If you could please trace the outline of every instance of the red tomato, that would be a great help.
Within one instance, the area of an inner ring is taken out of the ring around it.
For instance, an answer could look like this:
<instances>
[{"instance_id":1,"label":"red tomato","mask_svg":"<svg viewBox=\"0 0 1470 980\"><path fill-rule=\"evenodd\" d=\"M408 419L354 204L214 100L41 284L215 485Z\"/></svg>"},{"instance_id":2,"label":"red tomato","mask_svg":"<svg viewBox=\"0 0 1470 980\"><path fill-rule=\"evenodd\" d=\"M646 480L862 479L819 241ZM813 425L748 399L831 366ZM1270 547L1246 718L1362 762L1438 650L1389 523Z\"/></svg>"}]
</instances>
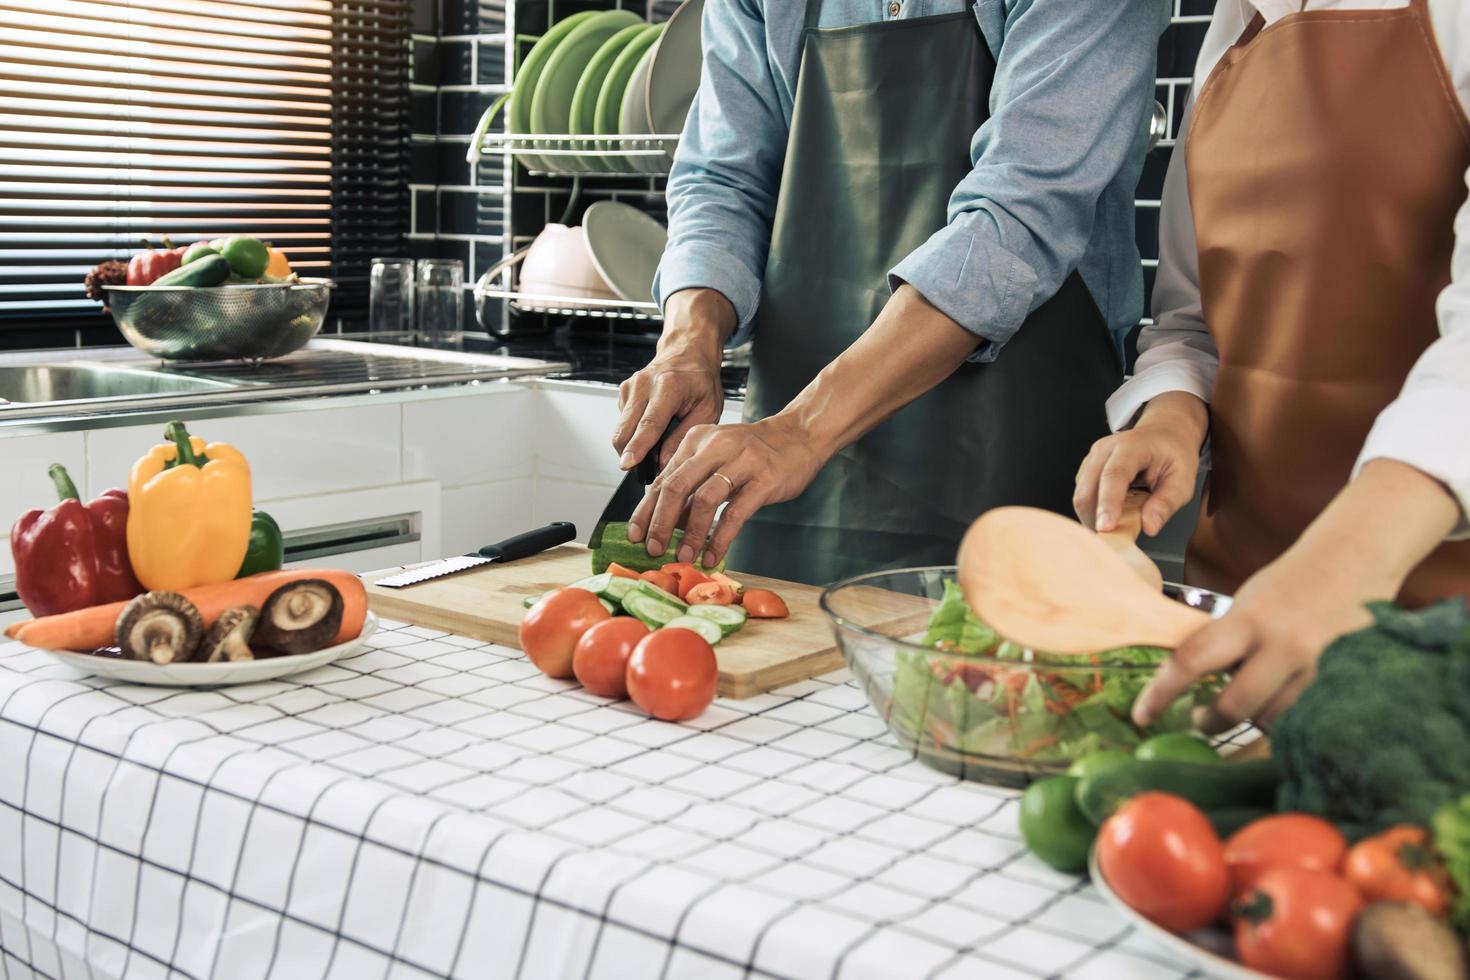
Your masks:
<instances>
[{"instance_id":1,"label":"red tomato","mask_svg":"<svg viewBox=\"0 0 1470 980\"><path fill-rule=\"evenodd\" d=\"M787 605L775 592L759 589L750 589L745 592L741 601L749 616L753 618L787 618L790 614Z\"/></svg>"},{"instance_id":2,"label":"red tomato","mask_svg":"<svg viewBox=\"0 0 1470 980\"><path fill-rule=\"evenodd\" d=\"M616 577L635 579L640 577L638 573L617 563L613 562L608 565L607 572Z\"/></svg>"},{"instance_id":3,"label":"red tomato","mask_svg":"<svg viewBox=\"0 0 1470 980\"><path fill-rule=\"evenodd\" d=\"M712 702L717 692L718 669L714 651L708 642L692 631L682 628L653 631L638 644L629 660L626 677L628 694L635 703L654 717L670 721L682 720L697 716Z\"/></svg>"},{"instance_id":4,"label":"red tomato","mask_svg":"<svg viewBox=\"0 0 1470 980\"><path fill-rule=\"evenodd\" d=\"M596 623L585 631L575 645L572 662L572 670L577 680L591 693L610 698L623 698L627 696L626 675L628 661L634 648L650 632L648 627L638 619L628 616L623 616Z\"/></svg>"},{"instance_id":5,"label":"red tomato","mask_svg":"<svg viewBox=\"0 0 1470 980\"><path fill-rule=\"evenodd\" d=\"M737 597L732 589L728 586L715 581L709 581L690 588L684 598L691 605L707 604L722 605L733 605L736 601Z\"/></svg>"},{"instance_id":6,"label":"red tomato","mask_svg":"<svg viewBox=\"0 0 1470 980\"><path fill-rule=\"evenodd\" d=\"M1186 799L1159 792L1146 792L1130 799L1102 824L1096 844L1098 866L1108 885L1124 902L1150 920L1174 932L1183 933L1204 927L1221 915L1229 898L1229 874L1220 840L1205 815Z\"/></svg>"},{"instance_id":7,"label":"red tomato","mask_svg":"<svg viewBox=\"0 0 1470 980\"><path fill-rule=\"evenodd\" d=\"M677 588L675 593L682 599L686 597L690 589L710 581L710 579L690 563L671 563L663 567L663 571L674 576Z\"/></svg>"},{"instance_id":8,"label":"red tomato","mask_svg":"<svg viewBox=\"0 0 1470 980\"><path fill-rule=\"evenodd\" d=\"M659 588L671 594L676 594L677 586L677 581L674 576L660 569L643 572L640 578L650 582Z\"/></svg>"},{"instance_id":9,"label":"red tomato","mask_svg":"<svg viewBox=\"0 0 1470 980\"><path fill-rule=\"evenodd\" d=\"M1269 868L1235 905L1237 955L1245 966L1288 980L1336 980L1352 976L1350 941L1353 924L1364 903L1361 895L1348 881L1329 873L1288 866Z\"/></svg>"},{"instance_id":10,"label":"red tomato","mask_svg":"<svg viewBox=\"0 0 1470 980\"><path fill-rule=\"evenodd\" d=\"M1394 827L1360 841L1349 850L1343 865L1343 874L1368 901L1401 901L1419 904L1438 917L1446 914L1450 901L1451 887L1446 871L1430 848L1427 832L1421 827L1405 825Z\"/></svg>"},{"instance_id":11,"label":"red tomato","mask_svg":"<svg viewBox=\"0 0 1470 980\"><path fill-rule=\"evenodd\" d=\"M535 666L548 676L562 678L573 676L573 650L581 635L593 625L612 617L595 594L581 589L563 588L546 595L530 609L520 624L518 633L522 648Z\"/></svg>"},{"instance_id":12,"label":"red tomato","mask_svg":"<svg viewBox=\"0 0 1470 980\"><path fill-rule=\"evenodd\" d=\"M1269 816L1253 821L1234 833L1225 843L1225 860L1230 869L1234 893L1240 894L1253 886L1262 873L1272 867L1286 865L1327 872L1336 872L1347 850L1347 841L1334 825L1319 817L1297 813L1284 813Z\"/></svg>"}]
</instances>

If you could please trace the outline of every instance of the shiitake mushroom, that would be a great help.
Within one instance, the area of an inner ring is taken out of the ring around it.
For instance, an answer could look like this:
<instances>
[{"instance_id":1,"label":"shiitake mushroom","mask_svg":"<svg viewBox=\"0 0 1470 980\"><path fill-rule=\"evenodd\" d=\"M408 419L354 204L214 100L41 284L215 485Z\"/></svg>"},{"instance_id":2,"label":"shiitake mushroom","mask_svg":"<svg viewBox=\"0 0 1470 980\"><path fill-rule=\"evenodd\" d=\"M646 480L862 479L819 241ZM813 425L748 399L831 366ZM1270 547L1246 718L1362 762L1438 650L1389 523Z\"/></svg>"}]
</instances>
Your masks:
<instances>
[{"instance_id":1,"label":"shiitake mushroom","mask_svg":"<svg viewBox=\"0 0 1470 980\"><path fill-rule=\"evenodd\" d=\"M227 610L220 615L199 646L194 658L198 661L211 663L223 661L236 662L254 660L254 654L249 644L260 616L260 610L250 604Z\"/></svg>"},{"instance_id":2,"label":"shiitake mushroom","mask_svg":"<svg viewBox=\"0 0 1470 980\"><path fill-rule=\"evenodd\" d=\"M161 665L186 661L193 655L204 634L203 620L198 610L186 597L174 592L156 591L138 595L124 607L115 627L115 638L118 646L126 657L137 660L146 660Z\"/></svg>"},{"instance_id":3,"label":"shiitake mushroom","mask_svg":"<svg viewBox=\"0 0 1470 980\"><path fill-rule=\"evenodd\" d=\"M343 602L339 591L329 582L319 579L304 579L288 583L275 590L263 603L252 641L257 648L264 647L286 655L308 653L330 646L339 631L343 615Z\"/></svg>"}]
</instances>

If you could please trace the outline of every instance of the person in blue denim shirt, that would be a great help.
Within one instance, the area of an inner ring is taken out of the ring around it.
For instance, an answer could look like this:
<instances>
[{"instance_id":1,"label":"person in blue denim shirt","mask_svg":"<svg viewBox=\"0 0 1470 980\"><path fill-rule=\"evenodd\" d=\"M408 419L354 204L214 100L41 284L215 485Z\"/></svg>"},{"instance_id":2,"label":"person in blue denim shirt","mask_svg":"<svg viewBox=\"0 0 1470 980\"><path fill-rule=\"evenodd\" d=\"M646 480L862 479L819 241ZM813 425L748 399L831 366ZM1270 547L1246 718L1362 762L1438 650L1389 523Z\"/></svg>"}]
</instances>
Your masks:
<instances>
[{"instance_id":1,"label":"person in blue denim shirt","mask_svg":"<svg viewBox=\"0 0 1470 980\"><path fill-rule=\"evenodd\" d=\"M630 536L660 555L677 525L687 529L679 559L719 560L740 531L732 567L818 583L868 568L949 562L968 522L988 507L1019 502L1070 513L1074 460L1107 431L1102 404L1120 379L1119 340L1142 313L1142 285L1132 200L1145 149L1158 35L1169 20L1166 0L717 0L708 0L703 15L704 70L668 183L670 238L654 286L666 319L654 362L624 384L615 443L625 470L657 447L664 471L630 522ZM745 424L720 427L722 346L753 341Z\"/></svg>"}]
</instances>

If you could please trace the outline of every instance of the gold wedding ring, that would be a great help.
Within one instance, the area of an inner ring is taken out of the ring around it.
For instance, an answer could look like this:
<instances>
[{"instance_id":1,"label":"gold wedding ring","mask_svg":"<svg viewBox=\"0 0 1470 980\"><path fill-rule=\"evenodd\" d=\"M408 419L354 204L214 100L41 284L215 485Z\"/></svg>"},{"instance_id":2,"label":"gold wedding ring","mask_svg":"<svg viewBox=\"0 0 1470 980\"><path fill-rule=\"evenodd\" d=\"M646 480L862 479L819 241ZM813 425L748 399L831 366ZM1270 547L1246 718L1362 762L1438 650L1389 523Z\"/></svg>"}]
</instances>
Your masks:
<instances>
[{"instance_id":1,"label":"gold wedding ring","mask_svg":"<svg viewBox=\"0 0 1470 980\"><path fill-rule=\"evenodd\" d=\"M730 488L728 495L734 493L735 485L731 479L720 472L716 471L711 476L724 480Z\"/></svg>"}]
</instances>

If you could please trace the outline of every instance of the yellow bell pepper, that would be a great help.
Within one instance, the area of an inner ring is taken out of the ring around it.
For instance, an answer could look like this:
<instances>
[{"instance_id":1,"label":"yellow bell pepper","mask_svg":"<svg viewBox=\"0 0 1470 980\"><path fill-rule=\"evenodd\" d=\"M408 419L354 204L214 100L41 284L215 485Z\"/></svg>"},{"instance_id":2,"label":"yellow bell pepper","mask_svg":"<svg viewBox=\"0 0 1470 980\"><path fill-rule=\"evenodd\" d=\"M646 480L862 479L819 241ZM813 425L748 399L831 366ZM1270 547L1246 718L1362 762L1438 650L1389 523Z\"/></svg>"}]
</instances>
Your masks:
<instances>
[{"instance_id":1,"label":"yellow bell pepper","mask_svg":"<svg viewBox=\"0 0 1470 980\"><path fill-rule=\"evenodd\" d=\"M149 590L177 590L234 579L248 548L252 516L252 499L249 467L243 455L225 443L209 443L189 435L181 421L168 424L165 435L171 441L154 447L132 467L129 479L129 511L126 533L129 558L138 580Z\"/></svg>"}]
</instances>

